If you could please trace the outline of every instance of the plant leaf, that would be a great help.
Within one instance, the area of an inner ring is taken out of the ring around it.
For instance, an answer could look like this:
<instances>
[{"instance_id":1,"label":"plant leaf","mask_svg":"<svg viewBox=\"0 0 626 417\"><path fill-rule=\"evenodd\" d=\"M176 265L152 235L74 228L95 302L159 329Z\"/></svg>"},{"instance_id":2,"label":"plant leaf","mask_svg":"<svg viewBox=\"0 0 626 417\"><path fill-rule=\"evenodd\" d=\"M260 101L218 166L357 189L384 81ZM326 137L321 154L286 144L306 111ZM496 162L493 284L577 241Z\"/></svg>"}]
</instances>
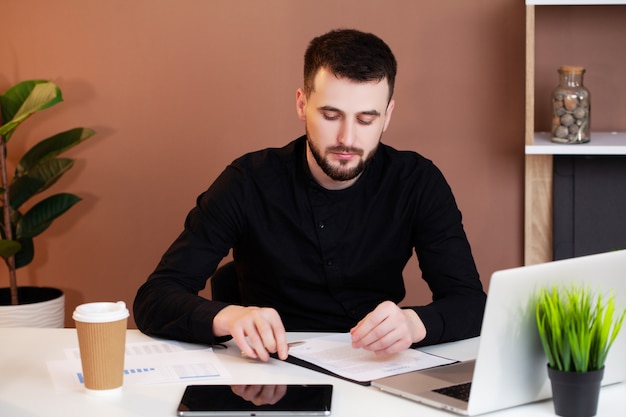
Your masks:
<instances>
[{"instance_id":1,"label":"plant leaf","mask_svg":"<svg viewBox=\"0 0 626 417\"><path fill-rule=\"evenodd\" d=\"M16 210L26 201L35 195L45 190L52 185L68 170L73 166L74 160L66 158L55 158L44 162L31 169L27 175L21 176L16 178L9 188L10 192L10 197L11 207Z\"/></svg>"},{"instance_id":2,"label":"plant leaf","mask_svg":"<svg viewBox=\"0 0 626 417\"><path fill-rule=\"evenodd\" d=\"M31 80L21 82L13 86L0 96L0 103L2 118L2 124L0 127L0 135L5 136L5 141L9 139L15 129L25 120L36 112L50 107L62 101L62 97L60 89L54 83L44 80Z\"/></svg>"},{"instance_id":3,"label":"plant leaf","mask_svg":"<svg viewBox=\"0 0 626 417\"><path fill-rule=\"evenodd\" d=\"M22 238L18 240L21 245L21 250L15 254L15 265L16 269L23 267L29 264L33 260L34 256L34 244L32 238Z\"/></svg>"},{"instance_id":4,"label":"plant leaf","mask_svg":"<svg viewBox=\"0 0 626 417\"><path fill-rule=\"evenodd\" d=\"M550 367L564 371L585 372L602 368L610 348L617 335L626 316L626 309L614 319L615 307L615 297L613 293L605 300L601 294L593 297L589 286L555 287L550 290L541 289L536 296L535 314L541 342L547 357Z\"/></svg>"},{"instance_id":5,"label":"plant leaf","mask_svg":"<svg viewBox=\"0 0 626 417\"><path fill-rule=\"evenodd\" d=\"M94 135L96 133L91 129L87 128L78 127L57 134L41 141L35 145L23 155L16 167L15 176L18 177L28 174L33 168L55 157L69 149L75 146Z\"/></svg>"},{"instance_id":6,"label":"plant leaf","mask_svg":"<svg viewBox=\"0 0 626 417\"><path fill-rule=\"evenodd\" d=\"M0 242L0 257L4 258L5 260L16 253L22 248L19 242L11 240L2 239Z\"/></svg>"},{"instance_id":7,"label":"plant leaf","mask_svg":"<svg viewBox=\"0 0 626 417\"><path fill-rule=\"evenodd\" d=\"M37 236L49 227L53 220L60 216L80 200L80 198L72 194L66 193L61 193L49 197L39 202L28 211L22 217L18 222L16 228L16 238L31 238Z\"/></svg>"}]
</instances>

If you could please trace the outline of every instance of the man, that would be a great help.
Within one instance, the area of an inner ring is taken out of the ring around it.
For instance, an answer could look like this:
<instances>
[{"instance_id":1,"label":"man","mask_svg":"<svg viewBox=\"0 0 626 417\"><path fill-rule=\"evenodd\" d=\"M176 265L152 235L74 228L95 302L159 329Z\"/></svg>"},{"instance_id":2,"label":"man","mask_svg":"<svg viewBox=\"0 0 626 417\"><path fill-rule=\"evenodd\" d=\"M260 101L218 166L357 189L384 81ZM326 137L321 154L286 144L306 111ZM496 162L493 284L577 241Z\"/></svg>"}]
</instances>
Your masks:
<instances>
[{"instance_id":1,"label":"man","mask_svg":"<svg viewBox=\"0 0 626 417\"><path fill-rule=\"evenodd\" d=\"M414 152L398 151L379 142L390 122L395 103L392 99L397 63L389 47L375 35L352 30L337 30L313 39L305 53L304 86L296 92L296 111L305 126L306 135L281 148L252 152L234 161L198 199L196 207L188 214L183 232L162 257L159 265L138 292L133 309L138 327L148 334L187 341L212 344L232 337L245 355L266 361L272 352L284 360L288 354L285 331L350 331L353 346L381 353L395 353L416 344L431 344L478 335L486 299L453 195L441 172L428 160ZM203 299L197 295L232 247L242 305ZM423 276L434 295L430 305L401 308L397 305L405 296L402 272L415 249Z\"/></svg>"}]
</instances>

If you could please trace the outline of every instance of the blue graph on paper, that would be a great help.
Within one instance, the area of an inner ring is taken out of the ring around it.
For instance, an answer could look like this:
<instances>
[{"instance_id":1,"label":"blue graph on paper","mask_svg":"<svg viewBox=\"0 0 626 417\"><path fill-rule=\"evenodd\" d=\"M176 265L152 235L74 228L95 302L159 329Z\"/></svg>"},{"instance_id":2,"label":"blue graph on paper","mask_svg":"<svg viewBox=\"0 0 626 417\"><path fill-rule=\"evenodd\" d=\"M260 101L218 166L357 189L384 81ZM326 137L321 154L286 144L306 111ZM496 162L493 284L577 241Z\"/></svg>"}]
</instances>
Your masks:
<instances>
[{"instance_id":1,"label":"blue graph on paper","mask_svg":"<svg viewBox=\"0 0 626 417\"><path fill-rule=\"evenodd\" d=\"M140 374L145 373L152 372L156 371L156 369L152 367L150 368L142 368L124 369L124 375ZM84 377L82 373L83 372L77 372L77 377L80 383L83 384L84 382Z\"/></svg>"},{"instance_id":2,"label":"blue graph on paper","mask_svg":"<svg viewBox=\"0 0 626 417\"><path fill-rule=\"evenodd\" d=\"M125 354L124 385L131 385L170 382L198 379L221 379L229 377L229 373L211 349L188 350L173 342L153 341L134 343L127 343ZM66 354L72 363L70 373L63 373L61 361L52 367L53 379L58 373L59 377L58 384L62 384L60 375L64 374L72 384L84 386L84 376L79 362L80 354L78 348L67 349Z\"/></svg>"}]
</instances>

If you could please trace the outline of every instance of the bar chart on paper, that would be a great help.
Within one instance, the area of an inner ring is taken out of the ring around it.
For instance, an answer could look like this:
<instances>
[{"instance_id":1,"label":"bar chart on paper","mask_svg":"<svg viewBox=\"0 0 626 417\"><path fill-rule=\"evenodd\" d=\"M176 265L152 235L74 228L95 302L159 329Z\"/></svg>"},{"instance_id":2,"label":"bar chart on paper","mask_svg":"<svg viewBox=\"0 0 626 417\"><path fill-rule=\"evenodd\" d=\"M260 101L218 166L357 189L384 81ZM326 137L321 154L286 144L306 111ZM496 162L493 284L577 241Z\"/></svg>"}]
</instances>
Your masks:
<instances>
[{"instance_id":1,"label":"bar chart on paper","mask_svg":"<svg viewBox=\"0 0 626 417\"><path fill-rule=\"evenodd\" d=\"M191 380L219 380L231 377L211 348L195 350L186 350L174 343L155 341L156 342L127 344L125 356L124 386L134 385L186 381ZM47 362L48 369L58 391L62 391L82 389L84 382L80 361L80 354L78 348L65 350L67 360Z\"/></svg>"},{"instance_id":2,"label":"bar chart on paper","mask_svg":"<svg viewBox=\"0 0 626 417\"><path fill-rule=\"evenodd\" d=\"M124 375L127 376L127 375L140 374L152 372L156 372L156 368L152 367L150 368L142 368L124 369ZM78 380L82 385L84 382L83 372L78 372L77 375Z\"/></svg>"}]
</instances>

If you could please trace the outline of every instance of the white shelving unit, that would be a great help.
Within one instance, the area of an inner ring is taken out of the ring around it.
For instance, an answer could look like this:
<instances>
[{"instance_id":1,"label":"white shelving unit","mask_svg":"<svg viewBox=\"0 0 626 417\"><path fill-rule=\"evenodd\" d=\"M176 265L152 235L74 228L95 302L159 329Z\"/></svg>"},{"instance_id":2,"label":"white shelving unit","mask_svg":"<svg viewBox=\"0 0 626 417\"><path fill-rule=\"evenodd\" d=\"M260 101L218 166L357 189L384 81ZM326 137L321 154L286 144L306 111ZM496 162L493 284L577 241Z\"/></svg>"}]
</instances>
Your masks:
<instances>
[{"instance_id":1,"label":"white shelving unit","mask_svg":"<svg viewBox=\"0 0 626 417\"><path fill-rule=\"evenodd\" d=\"M526 99L525 144L525 180L524 263L528 265L551 261L553 257L553 200L553 155L626 155L626 132L591 132L591 142L584 144L560 144L551 142L549 133L535 132L535 32L535 9L544 6L583 6L626 5L626 0L526 0Z\"/></svg>"},{"instance_id":2,"label":"white shelving unit","mask_svg":"<svg viewBox=\"0 0 626 417\"><path fill-rule=\"evenodd\" d=\"M524 146L526 155L626 155L626 133L620 132L591 132L591 138L590 142L578 144L563 144L552 142L550 136L550 132L534 132L534 144Z\"/></svg>"}]
</instances>

